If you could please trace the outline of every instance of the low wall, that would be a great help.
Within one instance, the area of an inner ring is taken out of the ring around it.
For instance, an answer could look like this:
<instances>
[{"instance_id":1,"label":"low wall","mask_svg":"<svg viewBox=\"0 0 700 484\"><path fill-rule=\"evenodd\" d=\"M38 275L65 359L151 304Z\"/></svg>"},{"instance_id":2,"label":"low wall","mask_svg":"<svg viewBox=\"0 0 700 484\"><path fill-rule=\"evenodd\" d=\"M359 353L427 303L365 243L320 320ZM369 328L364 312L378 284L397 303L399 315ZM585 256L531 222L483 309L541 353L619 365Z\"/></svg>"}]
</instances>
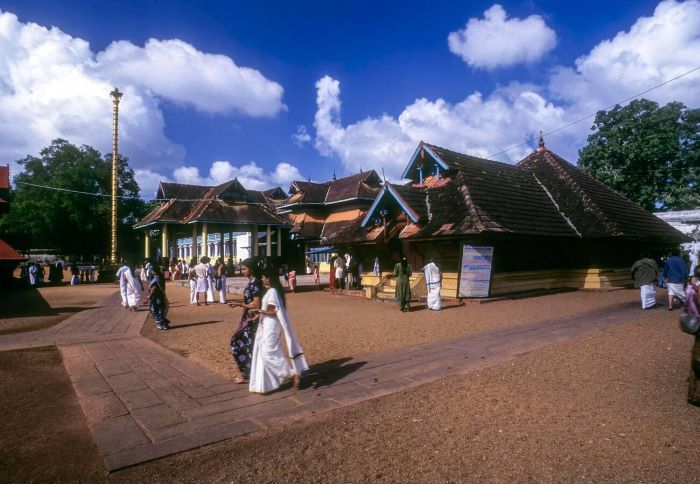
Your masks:
<instances>
[{"instance_id":1,"label":"low wall","mask_svg":"<svg viewBox=\"0 0 700 484\"><path fill-rule=\"evenodd\" d=\"M601 290L628 287L632 284L629 268L591 268L587 269L572 269L494 273L491 282L491 296L497 296L521 292L564 288ZM442 277L441 296L447 298L458 298L458 272L443 272ZM392 274L384 271L381 276L375 276L371 273L363 273L362 278L362 286L373 286L380 283L381 277Z\"/></svg>"}]
</instances>

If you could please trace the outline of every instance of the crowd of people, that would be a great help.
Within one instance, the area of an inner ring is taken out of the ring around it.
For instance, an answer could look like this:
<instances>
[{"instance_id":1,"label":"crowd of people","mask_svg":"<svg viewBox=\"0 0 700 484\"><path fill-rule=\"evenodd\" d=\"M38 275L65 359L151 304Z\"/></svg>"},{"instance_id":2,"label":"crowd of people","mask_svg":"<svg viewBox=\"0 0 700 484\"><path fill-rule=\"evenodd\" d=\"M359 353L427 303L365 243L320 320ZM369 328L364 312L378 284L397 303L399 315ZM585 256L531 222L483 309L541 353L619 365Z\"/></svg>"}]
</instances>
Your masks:
<instances>
[{"instance_id":1,"label":"crowd of people","mask_svg":"<svg viewBox=\"0 0 700 484\"><path fill-rule=\"evenodd\" d=\"M265 260L248 259L240 265L241 275L249 279L241 301L231 302L229 306L243 310L230 342L230 352L241 374L235 381L242 384L248 384L250 392L267 393L278 388L290 378L294 387L299 388L302 373L309 368L286 311L285 291L280 281L281 273L286 273L290 289L295 276L292 271L286 272L283 267L277 268ZM119 284L123 307L136 312L142 302L142 294L147 290L147 303L158 330L170 329L170 322L167 318L169 304L166 292L166 278L159 265L147 260L137 268L124 261L116 274ZM220 258L213 266L209 257L203 256L198 261L192 260L185 272L190 285L190 303L207 305L215 300L215 290L219 293L218 303L227 304L226 278L228 273L226 264ZM282 338L284 337L289 354L285 355Z\"/></svg>"},{"instance_id":2,"label":"crowd of people","mask_svg":"<svg viewBox=\"0 0 700 484\"><path fill-rule=\"evenodd\" d=\"M64 279L64 269L70 271L70 284L75 285L83 283L95 283L97 279L98 269L94 264L79 263L75 261L69 262L65 262L61 260L57 260L51 263L43 264L38 261L30 261L26 264L20 267L20 279L25 284L31 287L37 287L46 283L46 277L48 273L48 283L54 285L62 283Z\"/></svg>"}]
</instances>

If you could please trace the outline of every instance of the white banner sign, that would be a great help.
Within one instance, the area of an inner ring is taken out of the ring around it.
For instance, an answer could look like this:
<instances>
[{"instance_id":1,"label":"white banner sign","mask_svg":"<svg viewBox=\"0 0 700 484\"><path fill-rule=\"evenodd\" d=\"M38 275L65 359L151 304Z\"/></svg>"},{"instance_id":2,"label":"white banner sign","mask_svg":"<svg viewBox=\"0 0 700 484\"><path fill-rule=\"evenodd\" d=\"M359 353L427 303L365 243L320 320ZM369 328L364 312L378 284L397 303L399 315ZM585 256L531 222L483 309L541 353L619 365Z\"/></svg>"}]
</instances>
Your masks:
<instances>
[{"instance_id":1,"label":"white banner sign","mask_svg":"<svg viewBox=\"0 0 700 484\"><path fill-rule=\"evenodd\" d=\"M460 270L459 297L488 297L489 295L493 253L493 247L479 247L463 245Z\"/></svg>"}]
</instances>

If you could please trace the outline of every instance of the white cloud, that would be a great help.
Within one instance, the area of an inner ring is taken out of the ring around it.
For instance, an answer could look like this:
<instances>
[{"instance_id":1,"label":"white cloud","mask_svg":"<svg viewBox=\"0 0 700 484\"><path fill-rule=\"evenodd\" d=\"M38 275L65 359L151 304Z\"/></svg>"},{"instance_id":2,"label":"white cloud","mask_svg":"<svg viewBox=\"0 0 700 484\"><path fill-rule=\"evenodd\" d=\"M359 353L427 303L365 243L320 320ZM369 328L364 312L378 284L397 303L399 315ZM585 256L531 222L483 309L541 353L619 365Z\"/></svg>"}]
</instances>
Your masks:
<instances>
[{"instance_id":1,"label":"white cloud","mask_svg":"<svg viewBox=\"0 0 700 484\"><path fill-rule=\"evenodd\" d=\"M272 116L287 108L282 103L283 88L254 69L238 66L229 57L204 53L180 40L148 40L143 48L124 41L111 43L103 52L94 53L86 41L66 34L56 27L48 28L32 23L21 23L14 14L0 11L0 161L11 161L39 151L57 137L62 137L75 144L88 144L104 152L111 152L112 104L109 94L116 83L124 93L120 106L120 152L130 158L131 166L144 174L145 170L176 166L183 162L185 149L164 135L165 122L159 104L165 100L209 113L238 113L258 117Z\"/></svg>"},{"instance_id":2,"label":"white cloud","mask_svg":"<svg viewBox=\"0 0 700 484\"><path fill-rule=\"evenodd\" d=\"M416 99L395 116L384 114L366 118L344 126L340 121L341 105L339 81L326 76L317 82L317 109L314 125L316 132L315 146L322 155L338 157L348 171L355 172L362 168L385 168L388 178L397 179L419 141L423 140L468 154L485 157L526 142L530 143L494 158L503 161L518 161L534 147L537 134L540 130L547 132L565 125L700 65L700 2L694 0L682 3L670 0L659 4L652 17L641 17L629 30L599 44L588 54L577 59L575 68L561 67L554 70L547 84L543 86L514 82L485 95L475 91L461 101L453 104L441 99ZM546 137L547 146L574 163L590 129L592 119L587 120ZM643 96L661 103L677 100L696 108L700 103L700 92L697 88L700 71Z\"/></svg>"},{"instance_id":3,"label":"white cloud","mask_svg":"<svg viewBox=\"0 0 700 484\"><path fill-rule=\"evenodd\" d=\"M310 134L309 134L305 125L298 125L296 133L292 137L295 144L300 147L310 142L312 138Z\"/></svg>"},{"instance_id":4,"label":"white cloud","mask_svg":"<svg viewBox=\"0 0 700 484\"><path fill-rule=\"evenodd\" d=\"M451 52L459 56L469 65L476 68L493 69L523 63L529 63L537 61L556 46L556 33L548 27L540 16L532 15L524 19L512 18L507 20L507 13L500 4L495 4L484 12L484 19L470 18L464 29L448 34L448 45Z\"/></svg>"},{"instance_id":5,"label":"white cloud","mask_svg":"<svg viewBox=\"0 0 700 484\"><path fill-rule=\"evenodd\" d=\"M292 181L302 179L301 175L297 167L286 162L278 163L273 171L267 172L260 166L253 162L237 166L227 161L214 161L210 167L207 176L201 176L199 168L192 166L183 166L175 169L172 174L173 181L180 183L212 186L220 184L235 178L247 189L260 190L280 186L284 188ZM151 180L151 173L142 173L144 184ZM168 178L156 174L152 174L167 182ZM155 183L156 190L159 184Z\"/></svg>"},{"instance_id":6,"label":"white cloud","mask_svg":"<svg viewBox=\"0 0 700 484\"><path fill-rule=\"evenodd\" d=\"M283 88L278 83L268 80L258 70L238 66L228 56L203 53L182 40L163 40L149 39L143 48L126 41L114 42L96 56L97 65L103 76L116 82L137 85L149 90L155 95L180 104L189 105L206 112L221 113L239 111L251 116L274 116L286 107L281 103Z\"/></svg>"},{"instance_id":7,"label":"white cloud","mask_svg":"<svg viewBox=\"0 0 700 484\"><path fill-rule=\"evenodd\" d=\"M618 33L614 38L601 42L588 53L576 60L575 67L559 67L550 80L549 90L555 96L584 110L593 111L645 90L690 70L700 65L700 2L695 0L684 2L670 0L659 3L652 16L639 18L628 31ZM678 100L695 107L700 106L700 91L698 87L698 72L672 83L645 96L663 102Z\"/></svg>"},{"instance_id":8,"label":"white cloud","mask_svg":"<svg viewBox=\"0 0 700 484\"><path fill-rule=\"evenodd\" d=\"M323 155L338 155L348 171L355 172L362 168L384 169L388 178L395 180L399 178L401 173L417 144L421 140L477 156L485 157L501 150L503 146L517 144L522 141L522 133L531 133L539 129L553 128L563 121L564 111L548 102L538 93L532 90L512 88L496 92L487 98L476 92L457 104L451 104L442 99L431 101L424 98L418 99L404 109L397 118L386 115L375 118L367 118L343 128L340 119L340 90L338 81L327 76L317 82L319 104L315 124L317 134L316 147ZM510 153L512 161L518 159L527 152L528 148Z\"/></svg>"}]
</instances>

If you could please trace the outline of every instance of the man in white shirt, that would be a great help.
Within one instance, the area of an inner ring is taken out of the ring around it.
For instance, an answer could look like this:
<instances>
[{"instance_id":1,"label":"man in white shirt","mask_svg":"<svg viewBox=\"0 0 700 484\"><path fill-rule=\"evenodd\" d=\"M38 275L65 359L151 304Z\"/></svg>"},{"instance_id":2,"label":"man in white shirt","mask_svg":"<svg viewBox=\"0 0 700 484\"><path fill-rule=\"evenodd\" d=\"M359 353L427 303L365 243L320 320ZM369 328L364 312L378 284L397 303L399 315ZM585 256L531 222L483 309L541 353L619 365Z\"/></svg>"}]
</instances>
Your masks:
<instances>
[{"instance_id":1,"label":"man in white shirt","mask_svg":"<svg viewBox=\"0 0 700 484\"><path fill-rule=\"evenodd\" d=\"M196 302L197 306L200 306L199 298L201 293L203 294L204 304L208 306L207 297L207 292L209 285L209 270L207 264L203 263L200 258L200 261L193 269L195 273L197 282L196 292L197 290L196 298Z\"/></svg>"}]
</instances>

